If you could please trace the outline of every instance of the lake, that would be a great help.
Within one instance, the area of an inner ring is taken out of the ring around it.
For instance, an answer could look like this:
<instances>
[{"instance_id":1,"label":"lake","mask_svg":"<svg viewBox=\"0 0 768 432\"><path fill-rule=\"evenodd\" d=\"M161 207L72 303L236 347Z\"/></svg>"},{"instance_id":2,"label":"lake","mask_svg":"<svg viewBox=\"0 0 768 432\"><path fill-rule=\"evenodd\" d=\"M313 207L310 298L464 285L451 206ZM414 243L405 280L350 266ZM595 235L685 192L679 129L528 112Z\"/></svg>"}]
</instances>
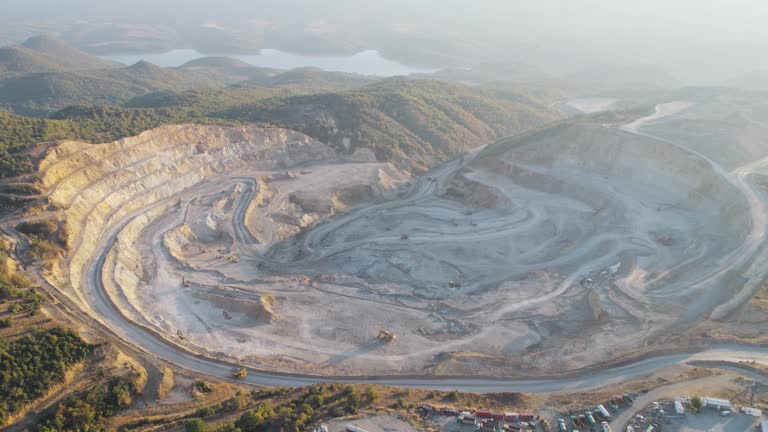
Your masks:
<instances>
[{"instance_id":1,"label":"lake","mask_svg":"<svg viewBox=\"0 0 768 432\"><path fill-rule=\"evenodd\" d=\"M315 67L329 71L337 71L370 75L387 76L406 75L414 73L432 73L435 69L423 68L410 66L382 57L376 50L366 50L353 55L345 56L312 56L293 54L273 49L263 49L259 55L252 55L202 54L194 50L182 49L164 53L142 54L106 55L102 57L128 65L144 60L159 66L168 67L175 67L195 59L211 56L226 56L238 59L255 66L282 69L291 69L299 67Z\"/></svg>"}]
</instances>

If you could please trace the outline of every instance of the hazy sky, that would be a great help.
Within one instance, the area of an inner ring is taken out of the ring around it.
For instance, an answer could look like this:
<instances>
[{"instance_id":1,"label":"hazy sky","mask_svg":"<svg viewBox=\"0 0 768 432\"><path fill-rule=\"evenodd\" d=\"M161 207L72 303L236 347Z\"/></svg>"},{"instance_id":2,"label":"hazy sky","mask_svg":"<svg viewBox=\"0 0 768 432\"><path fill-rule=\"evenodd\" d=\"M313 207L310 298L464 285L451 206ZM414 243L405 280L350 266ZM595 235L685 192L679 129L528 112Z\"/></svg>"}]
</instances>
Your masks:
<instances>
[{"instance_id":1,"label":"hazy sky","mask_svg":"<svg viewBox=\"0 0 768 432\"><path fill-rule=\"evenodd\" d=\"M326 38L350 49L379 47L371 45L402 37L446 43L447 49L465 48L486 54L485 49L503 58L505 53L513 60L536 64L550 70L561 68L572 70L594 63L655 63L695 80L768 67L765 51L768 34L768 1L760 0L392 0L385 1L345 0L218 0L214 2L194 0L136 0L121 2L108 0L0 0L0 24L7 27L4 37L22 37L41 29L56 29L72 38L81 37L87 25L97 22L151 24L168 33L157 36L182 46L193 32L204 25L227 31L240 38L257 38L264 34L268 45L287 38L290 32L309 37ZM306 44L308 39L302 39L293 45Z\"/></svg>"}]
</instances>

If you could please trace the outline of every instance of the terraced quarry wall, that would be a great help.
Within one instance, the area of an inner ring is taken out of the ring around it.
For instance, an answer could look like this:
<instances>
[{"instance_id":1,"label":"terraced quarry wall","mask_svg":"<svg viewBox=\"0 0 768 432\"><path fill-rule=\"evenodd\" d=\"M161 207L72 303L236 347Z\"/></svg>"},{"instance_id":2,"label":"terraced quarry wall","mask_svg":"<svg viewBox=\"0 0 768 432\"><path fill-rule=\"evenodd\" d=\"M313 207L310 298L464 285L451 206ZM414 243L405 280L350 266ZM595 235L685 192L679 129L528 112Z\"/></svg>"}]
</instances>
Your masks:
<instances>
[{"instance_id":1,"label":"terraced quarry wall","mask_svg":"<svg viewBox=\"0 0 768 432\"><path fill-rule=\"evenodd\" d=\"M752 182L750 166L728 173L711 159L679 144L600 125L574 123L467 154L418 178L362 153L345 160L326 145L298 133L281 129L168 126L110 144L61 143L41 164L40 178L51 205L67 219L69 258L48 277L87 312L126 337L134 337L132 325L148 329L170 344L199 354L266 369L327 374L550 374L702 342L691 334L704 323L725 319L748 300L765 274L756 263L765 251L765 199ZM376 337L382 328L398 335L393 343Z\"/></svg>"}]
</instances>

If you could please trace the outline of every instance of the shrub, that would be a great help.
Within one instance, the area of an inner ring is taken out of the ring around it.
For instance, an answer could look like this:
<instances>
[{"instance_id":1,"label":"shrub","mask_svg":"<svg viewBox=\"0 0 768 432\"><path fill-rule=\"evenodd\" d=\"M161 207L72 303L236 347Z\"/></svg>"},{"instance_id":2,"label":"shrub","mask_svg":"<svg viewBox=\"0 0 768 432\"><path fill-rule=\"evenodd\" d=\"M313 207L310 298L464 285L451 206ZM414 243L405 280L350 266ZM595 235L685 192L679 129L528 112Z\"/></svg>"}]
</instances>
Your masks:
<instances>
[{"instance_id":1,"label":"shrub","mask_svg":"<svg viewBox=\"0 0 768 432\"><path fill-rule=\"evenodd\" d=\"M210 407L202 407L197 410L195 414L197 417L204 418L212 415L215 414L214 410Z\"/></svg>"},{"instance_id":2,"label":"shrub","mask_svg":"<svg viewBox=\"0 0 768 432\"><path fill-rule=\"evenodd\" d=\"M703 400L698 396L693 396L690 401L691 407L694 412L698 412L703 406Z\"/></svg>"},{"instance_id":3,"label":"shrub","mask_svg":"<svg viewBox=\"0 0 768 432\"><path fill-rule=\"evenodd\" d=\"M47 261L51 261L56 259L59 255L59 248L54 245L46 240L35 236L31 236L30 243L30 252L33 257Z\"/></svg>"},{"instance_id":4,"label":"shrub","mask_svg":"<svg viewBox=\"0 0 768 432\"><path fill-rule=\"evenodd\" d=\"M371 385L369 385L366 389L365 395L369 403L374 401L378 399L379 395L375 388Z\"/></svg>"},{"instance_id":5,"label":"shrub","mask_svg":"<svg viewBox=\"0 0 768 432\"><path fill-rule=\"evenodd\" d=\"M349 414L354 414L358 412L360 405L361 400L360 396L356 393L352 393L347 397L346 410Z\"/></svg>"},{"instance_id":6,"label":"shrub","mask_svg":"<svg viewBox=\"0 0 768 432\"><path fill-rule=\"evenodd\" d=\"M246 402L242 395L238 394L234 396L227 402L227 408L232 411L236 411L241 409L245 407L246 406Z\"/></svg>"},{"instance_id":7,"label":"shrub","mask_svg":"<svg viewBox=\"0 0 768 432\"><path fill-rule=\"evenodd\" d=\"M0 300L3 300L19 296L19 290L15 286L3 284L0 284Z\"/></svg>"},{"instance_id":8,"label":"shrub","mask_svg":"<svg viewBox=\"0 0 768 432\"><path fill-rule=\"evenodd\" d=\"M52 220L43 220L45 221L23 222L17 225L16 229L21 232L27 235L32 235L40 237L47 237L56 232L57 228L57 223Z\"/></svg>"},{"instance_id":9,"label":"shrub","mask_svg":"<svg viewBox=\"0 0 768 432\"><path fill-rule=\"evenodd\" d=\"M307 401L312 408L317 408L321 406L325 403L325 399L324 396L317 394L308 396Z\"/></svg>"},{"instance_id":10,"label":"shrub","mask_svg":"<svg viewBox=\"0 0 768 432\"><path fill-rule=\"evenodd\" d=\"M456 390L454 390L449 393L448 392L447 399L450 401L454 402L458 401L461 397L460 393Z\"/></svg>"},{"instance_id":11,"label":"shrub","mask_svg":"<svg viewBox=\"0 0 768 432\"><path fill-rule=\"evenodd\" d=\"M195 382L194 387L196 390L202 393L211 393L212 389L210 385L204 381L200 380Z\"/></svg>"},{"instance_id":12,"label":"shrub","mask_svg":"<svg viewBox=\"0 0 768 432\"><path fill-rule=\"evenodd\" d=\"M206 425L204 421L199 418L195 418L186 423L185 428L185 432L206 432Z\"/></svg>"}]
</instances>

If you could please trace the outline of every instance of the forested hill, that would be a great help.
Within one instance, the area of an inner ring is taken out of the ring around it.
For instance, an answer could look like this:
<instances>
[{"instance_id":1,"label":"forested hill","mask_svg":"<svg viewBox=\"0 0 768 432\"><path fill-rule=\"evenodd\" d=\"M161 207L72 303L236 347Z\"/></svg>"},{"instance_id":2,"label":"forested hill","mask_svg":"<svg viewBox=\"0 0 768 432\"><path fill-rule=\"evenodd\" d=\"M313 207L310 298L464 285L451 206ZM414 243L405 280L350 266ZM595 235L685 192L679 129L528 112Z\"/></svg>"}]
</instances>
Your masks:
<instances>
[{"instance_id":1,"label":"forested hill","mask_svg":"<svg viewBox=\"0 0 768 432\"><path fill-rule=\"evenodd\" d=\"M295 96L287 89L237 88L155 93L131 100L130 107L72 107L59 111L47 119L33 118L0 112L0 176L5 177L27 173L33 170L35 157L29 152L35 142L63 139L79 139L92 142L104 142L136 134L163 124L186 122L228 124L251 123L284 127L300 131L329 144L342 153L352 154L357 148L370 148L380 161L391 161L408 168L421 169L434 166L474 147L500 137L533 129L559 117L548 100L540 100L523 92L495 91L438 81L397 78L386 80L355 90Z\"/></svg>"},{"instance_id":2,"label":"forested hill","mask_svg":"<svg viewBox=\"0 0 768 432\"><path fill-rule=\"evenodd\" d=\"M249 122L274 124L303 132L332 146L340 152L350 153L361 147L371 148L379 160L394 161L411 161L419 165L430 167L479 145L500 137L532 129L558 118L559 114L545 102L523 92L498 92L441 81L392 78L353 91L298 96L260 101L231 108L216 114L220 117Z\"/></svg>"},{"instance_id":3,"label":"forested hill","mask_svg":"<svg viewBox=\"0 0 768 432\"><path fill-rule=\"evenodd\" d=\"M0 47L0 79L32 73L43 72L57 72L93 69L107 69L119 65L110 61L104 60L68 46L60 41L46 36L37 36L26 40L23 44Z\"/></svg>"}]
</instances>

